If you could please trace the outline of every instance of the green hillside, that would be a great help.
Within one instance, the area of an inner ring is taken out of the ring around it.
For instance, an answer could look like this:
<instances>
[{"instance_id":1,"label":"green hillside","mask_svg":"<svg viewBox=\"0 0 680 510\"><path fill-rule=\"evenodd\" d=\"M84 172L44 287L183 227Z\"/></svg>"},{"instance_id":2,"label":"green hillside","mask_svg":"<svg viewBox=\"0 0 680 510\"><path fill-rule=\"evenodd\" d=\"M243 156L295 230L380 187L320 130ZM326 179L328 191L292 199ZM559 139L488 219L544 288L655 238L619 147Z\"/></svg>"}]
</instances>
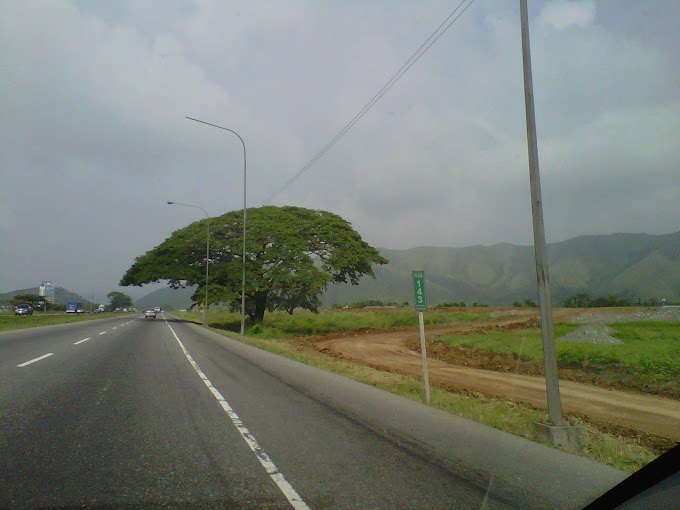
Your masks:
<instances>
[{"instance_id":1,"label":"green hillside","mask_svg":"<svg viewBox=\"0 0 680 510\"><path fill-rule=\"evenodd\" d=\"M139 309L158 306L168 309L188 309L192 304L191 298L195 290L194 286L189 288L181 288L177 289L165 288L156 290L139 299L135 300L135 306Z\"/></svg>"},{"instance_id":2,"label":"green hillside","mask_svg":"<svg viewBox=\"0 0 680 510\"><path fill-rule=\"evenodd\" d=\"M536 282L533 247L502 244L488 246L475 246L459 248L422 247L405 250L381 249L381 254L391 262L387 266L376 267L376 280L364 277L358 286L332 285L323 296L324 305L342 304L365 299L376 299L399 302L412 299L411 270L425 270L427 279L428 300L432 304L461 301L505 305L527 298L536 299ZM565 297L577 292L586 292L593 295L613 294L630 298L680 300L680 231L669 235L619 234L596 236L583 236L548 246L549 267L553 297L559 303Z\"/></svg>"},{"instance_id":3,"label":"green hillside","mask_svg":"<svg viewBox=\"0 0 680 510\"><path fill-rule=\"evenodd\" d=\"M85 299L80 295L62 287L56 287L55 290L54 300L55 304L65 305L69 302L76 302L83 303L84 305L89 307L91 303L89 299ZM39 287L34 287L32 288L20 289L0 294L0 303L2 303L10 301L12 297L18 294L32 294L39 295Z\"/></svg>"}]
</instances>

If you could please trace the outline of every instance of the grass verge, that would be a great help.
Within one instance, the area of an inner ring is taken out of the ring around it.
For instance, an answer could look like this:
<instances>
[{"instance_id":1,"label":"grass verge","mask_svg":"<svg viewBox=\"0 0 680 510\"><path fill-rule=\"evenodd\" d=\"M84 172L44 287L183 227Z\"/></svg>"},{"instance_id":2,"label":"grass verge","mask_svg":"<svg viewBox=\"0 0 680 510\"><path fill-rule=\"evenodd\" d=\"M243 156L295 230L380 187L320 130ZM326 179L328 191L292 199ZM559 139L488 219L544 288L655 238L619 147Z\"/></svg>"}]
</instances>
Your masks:
<instances>
[{"instance_id":1,"label":"grass verge","mask_svg":"<svg viewBox=\"0 0 680 510\"><path fill-rule=\"evenodd\" d=\"M560 375L572 380L583 382L590 380L609 387L640 391L676 398L680 395L680 323L661 321L638 321L609 324L614 336L624 342L618 345L589 343L584 341L569 341L560 338L579 326L574 324L556 324L555 329L558 364L561 370ZM543 359L540 328L528 328L511 331L490 331L464 335L450 334L437 337L434 342L455 350L471 349L479 352L506 355L511 354L518 361L517 366L522 373L531 373L534 368L540 373ZM466 357L471 360L470 352L465 352ZM523 366L523 362L528 362L531 366ZM445 353L453 357L455 352Z\"/></svg>"},{"instance_id":2,"label":"grass verge","mask_svg":"<svg viewBox=\"0 0 680 510\"><path fill-rule=\"evenodd\" d=\"M213 328L217 333L285 357L365 383L418 402L424 402L422 382L416 378L375 369L320 353L312 347L301 343L247 336L243 338L231 332ZM455 415L470 419L536 442L542 442L535 433L535 422L547 420L547 413L526 406L473 394L453 393L434 386L431 393L431 405ZM653 460L658 454L634 440L602 432L593 425L571 417L572 422L581 426L584 432L585 446L575 453L628 472L634 472ZM187 314L178 314L186 318Z\"/></svg>"},{"instance_id":3,"label":"grass verge","mask_svg":"<svg viewBox=\"0 0 680 510\"><path fill-rule=\"evenodd\" d=\"M316 314L304 311L297 311L292 315L282 312L266 313L263 324L251 325L247 322L248 334L255 337L273 339L287 339L302 336L325 335L331 333L340 333L382 331L406 327L417 327L419 317L411 310L391 309L378 311L327 310ZM442 325L485 320L490 317L489 312L472 311L431 311L425 314L425 325ZM210 325L216 328L236 332L240 331L240 314L221 311L215 311L211 309L209 315ZM195 312L181 312L183 317L200 322L203 314Z\"/></svg>"},{"instance_id":4,"label":"grass verge","mask_svg":"<svg viewBox=\"0 0 680 510\"><path fill-rule=\"evenodd\" d=\"M109 313L105 314L67 314L64 312L50 313L49 312L39 314L35 313L29 316L16 316L12 314L0 314L0 331L10 331L42 326L79 322L116 316L120 314L113 314Z\"/></svg>"}]
</instances>

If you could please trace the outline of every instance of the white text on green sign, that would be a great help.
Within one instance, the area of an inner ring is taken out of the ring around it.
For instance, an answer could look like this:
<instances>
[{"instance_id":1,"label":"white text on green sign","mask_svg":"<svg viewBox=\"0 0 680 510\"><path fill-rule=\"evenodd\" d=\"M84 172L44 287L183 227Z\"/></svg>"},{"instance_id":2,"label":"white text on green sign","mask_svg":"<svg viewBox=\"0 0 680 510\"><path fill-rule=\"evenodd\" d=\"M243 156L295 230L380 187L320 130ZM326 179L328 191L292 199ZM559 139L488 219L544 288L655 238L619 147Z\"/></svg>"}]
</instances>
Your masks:
<instances>
[{"instance_id":1,"label":"white text on green sign","mask_svg":"<svg viewBox=\"0 0 680 510\"><path fill-rule=\"evenodd\" d=\"M416 310L421 311L425 311L427 308L427 303L425 287L425 278L424 271L412 271L413 280L415 301Z\"/></svg>"}]
</instances>

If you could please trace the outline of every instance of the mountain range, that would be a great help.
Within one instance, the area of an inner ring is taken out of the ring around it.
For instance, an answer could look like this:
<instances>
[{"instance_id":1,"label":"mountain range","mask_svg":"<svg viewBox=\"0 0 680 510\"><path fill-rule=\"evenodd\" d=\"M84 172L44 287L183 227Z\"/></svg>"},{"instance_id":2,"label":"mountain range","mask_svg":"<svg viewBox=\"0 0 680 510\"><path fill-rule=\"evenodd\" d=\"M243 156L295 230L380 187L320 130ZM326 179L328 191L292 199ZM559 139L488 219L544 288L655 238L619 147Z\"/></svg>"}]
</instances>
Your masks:
<instances>
[{"instance_id":1,"label":"mountain range","mask_svg":"<svg viewBox=\"0 0 680 510\"><path fill-rule=\"evenodd\" d=\"M411 270L425 270L428 304L465 301L507 306L513 302L537 298L536 277L533 246L524 246L502 243L489 246L474 246L461 248L423 247L401 250L381 249L381 254L389 260L389 264L375 267L376 280L364 276L358 286L332 284L323 297L323 305L344 304L366 299L379 299L385 302L413 301ZM596 296L615 295L637 301L650 299L680 301L680 232L664 235L622 233L607 235L580 236L566 241L551 244L547 246L551 292L557 305L565 298L579 291Z\"/></svg>"},{"instance_id":2,"label":"mountain range","mask_svg":"<svg viewBox=\"0 0 680 510\"><path fill-rule=\"evenodd\" d=\"M142 309L159 306L165 309L188 309L192 304L191 298L195 291L195 287L189 287L177 289L165 288L156 290L134 301L137 308Z\"/></svg>"},{"instance_id":3,"label":"mountain range","mask_svg":"<svg viewBox=\"0 0 680 510\"><path fill-rule=\"evenodd\" d=\"M80 295L62 287L55 287L54 300L54 304L65 305L69 302L75 302L82 303L89 307L91 303L90 299L85 299ZM9 302L13 296L21 294L30 294L39 295L39 287L31 287L33 288L20 289L0 294L0 303Z\"/></svg>"}]
</instances>

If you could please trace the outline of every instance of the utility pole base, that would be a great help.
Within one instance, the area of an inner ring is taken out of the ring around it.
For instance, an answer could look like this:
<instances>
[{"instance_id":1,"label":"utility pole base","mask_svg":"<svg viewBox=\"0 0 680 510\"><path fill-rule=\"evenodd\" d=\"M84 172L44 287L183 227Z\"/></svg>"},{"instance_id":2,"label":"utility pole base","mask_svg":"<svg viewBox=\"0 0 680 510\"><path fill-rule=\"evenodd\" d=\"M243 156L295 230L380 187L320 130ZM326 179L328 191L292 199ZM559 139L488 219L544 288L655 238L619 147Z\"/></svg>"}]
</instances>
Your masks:
<instances>
[{"instance_id":1,"label":"utility pole base","mask_svg":"<svg viewBox=\"0 0 680 510\"><path fill-rule=\"evenodd\" d=\"M570 425L557 426L538 422L536 425L536 430L540 438L544 439L553 445L563 447L572 450L576 450L583 445L583 437L582 430L576 426Z\"/></svg>"}]
</instances>

